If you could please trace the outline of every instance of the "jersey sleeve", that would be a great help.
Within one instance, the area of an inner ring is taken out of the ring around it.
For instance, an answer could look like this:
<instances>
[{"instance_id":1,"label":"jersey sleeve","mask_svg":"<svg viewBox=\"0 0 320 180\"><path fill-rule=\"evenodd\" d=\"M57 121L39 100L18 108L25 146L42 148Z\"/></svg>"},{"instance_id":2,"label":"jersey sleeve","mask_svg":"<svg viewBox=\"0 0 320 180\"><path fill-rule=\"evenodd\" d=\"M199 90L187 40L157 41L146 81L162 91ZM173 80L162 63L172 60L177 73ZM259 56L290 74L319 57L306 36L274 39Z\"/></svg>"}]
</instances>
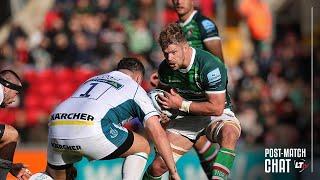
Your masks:
<instances>
[{"instance_id":1,"label":"jersey sleeve","mask_svg":"<svg viewBox=\"0 0 320 180\"><path fill-rule=\"evenodd\" d=\"M226 68L223 64L215 65L212 63L208 63L208 64L206 68L205 67L202 73L202 81L204 85L205 92L209 94L215 94L224 93L226 92L227 82L227 72Z\"/></svg>"},{"instance_id":2,"label":"jersey sleeve","mask_svg":"<svg viewBox=\"0 0 320 180\"><path fill-rule=\"evenodd\" d=\"M220 40L220 35L219 37L218 29L215 23L209 19L207 18L201 18L198 23L199 27L200 27L201 39L203 42L213 40Z\"/></svg>"},{"instance_id":3,"label":"jersey sleeve","mask_svg":"<svg viewBox=\"0 0 320 180\"><path fill-rule=\"evenodd\" d=\"M159 114L156 110L146 92L141 86L138 86L137 90L134 96L134 101L138 107L136 108L137 114L139 119L144 121L141 123L145 124L143 123L152 116L159 116Z\"/></svg>"}]
</instances>

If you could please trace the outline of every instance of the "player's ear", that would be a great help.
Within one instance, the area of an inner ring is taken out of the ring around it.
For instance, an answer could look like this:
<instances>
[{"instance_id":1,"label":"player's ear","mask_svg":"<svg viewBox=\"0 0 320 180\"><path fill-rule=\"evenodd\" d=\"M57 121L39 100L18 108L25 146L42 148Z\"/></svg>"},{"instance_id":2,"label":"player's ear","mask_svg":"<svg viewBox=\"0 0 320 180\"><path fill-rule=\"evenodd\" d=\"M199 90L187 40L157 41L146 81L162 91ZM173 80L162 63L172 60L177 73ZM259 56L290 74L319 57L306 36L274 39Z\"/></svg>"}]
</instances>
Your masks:
<instances>
[{"instance_id":1,"label":"player's ear","mask_svg":"<svg viewBox=\"0 0 320 180\"><path fill-rule=\"evenodd\" d=\"M143 79L142 75L137 73L135 80L138 84L141 84Z\"/></svg>"}]
</instances>

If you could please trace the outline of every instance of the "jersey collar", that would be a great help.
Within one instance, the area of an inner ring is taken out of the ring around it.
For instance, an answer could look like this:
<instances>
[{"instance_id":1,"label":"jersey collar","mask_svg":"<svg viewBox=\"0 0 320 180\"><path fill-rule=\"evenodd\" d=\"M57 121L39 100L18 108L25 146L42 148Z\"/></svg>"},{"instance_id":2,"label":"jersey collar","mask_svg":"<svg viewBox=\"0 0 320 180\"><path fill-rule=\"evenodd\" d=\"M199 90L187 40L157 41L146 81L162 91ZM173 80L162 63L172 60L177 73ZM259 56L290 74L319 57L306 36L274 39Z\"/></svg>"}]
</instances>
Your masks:
<instances>
[{"instance_id":1,"label":"jersey collar","mask_svg":"<svg viewBox=\"0 0 320 180\"><path fill-rule=\"evenodd\" d=\"M194 48L190 47L192 48L192 55L190 63L186 69L180 69L178 70L182 73L187 73L191 68L194 62L196 52Z\"/></svg>"},{"instance_id":2,"label":"jersey collar","mask_svg":"<svg viewBox=\"0 0 320 180\"><path fill-rule=\"evenodd\" d=\"M187 18L187 20L183 22L181 20L180 25L184 26L188 24L193 18L194 16L197 12L197 10L194 10L191 15Z\"/></svg>"}]
</instances>

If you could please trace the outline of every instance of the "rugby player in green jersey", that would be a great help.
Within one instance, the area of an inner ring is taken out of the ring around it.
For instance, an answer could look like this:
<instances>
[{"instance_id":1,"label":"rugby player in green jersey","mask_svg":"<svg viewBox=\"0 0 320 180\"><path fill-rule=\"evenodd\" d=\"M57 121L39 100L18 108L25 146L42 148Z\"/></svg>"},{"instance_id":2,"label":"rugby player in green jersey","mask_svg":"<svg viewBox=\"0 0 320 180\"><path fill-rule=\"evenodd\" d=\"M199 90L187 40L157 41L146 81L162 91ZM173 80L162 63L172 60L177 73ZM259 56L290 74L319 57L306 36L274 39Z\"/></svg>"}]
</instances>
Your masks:
<instances>
[{"instance_id":1,"label":"rugby player in green jersey","mask_svg":"<svg viewBox=\"0 0 320 180\"><path fill-rule=\"evenodd\" d=\"M178 14L179 20L178 22L181 27L188 42L191 47L205 50L211 53L216 56L218 56L221 61L224 62L222 50L221 42L217 26L216 27L215 23L208 18L204 16L198 11L194 9L194 0L172 0L173 5L176 12ZM201 136L197 141L194 146L200 160L202 167L206 174L209 180L212 176L212 164L215 157L219 149L219 144L215 143L211 143L205 136Z\"/></svg>"},{"instance_id":2,"label":"rugby player in green jersey","mask_svg":"<svg viewBox=\"0 0 320 180\"><path fill-rule=\"evenodd\" d=\"M203 49L207 51L220 58L220 60L224 61L223 56L220 36L219 35L218 29L215 23L208 18L202 15L201 13L194 9L194 3L193 5L194 0L172 0L173 5L175 10L178 15L179 19L178 23L182 28L186 38L188 42L191 47Z\"/></svg>"},{"instance_id":3,"label":"rugby player in green jersey","mask_svg":"<svg viewBox=\"0 0 320 180\"><path fill-rule=\"evenodd\" d=\"M227 179L234 160L235 154L234 150L241 131L240 123L232 111L230 98L227 92L227 72L225 67L218 57L214 56L208 52L200 49L194 49L188 44L181 27L175 23L165 28L160 34L159 39L159 43L166 59L161 63L158 71L160 83L159 87L169 91L163 96L159 95L159 102L163 108L170 110L179 110L185 113L169 121L166 129L175 160L176 161L185 153L191 149L197 139L204 133L210 141L219 143L221 147L218 152L212 167L212 179ZM155 159L144 175L144 179L160 179L162 175L167 169L161 157L157 155Z\"/></svg>"}]
</instances>

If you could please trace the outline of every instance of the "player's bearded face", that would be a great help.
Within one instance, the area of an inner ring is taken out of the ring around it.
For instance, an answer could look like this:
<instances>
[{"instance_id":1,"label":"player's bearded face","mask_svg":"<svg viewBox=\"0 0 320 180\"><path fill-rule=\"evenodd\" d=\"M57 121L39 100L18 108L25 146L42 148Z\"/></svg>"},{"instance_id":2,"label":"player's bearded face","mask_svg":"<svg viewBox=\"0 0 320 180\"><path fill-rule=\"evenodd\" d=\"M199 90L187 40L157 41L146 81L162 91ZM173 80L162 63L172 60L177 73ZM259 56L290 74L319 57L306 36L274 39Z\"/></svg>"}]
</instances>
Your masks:
<instances>
[{"instance_id":1,"label":"player's bearded face","mask_svg":"<svg viewBox=\"0 0 320 180\"><path fill-rule=\"evenodd\" d=\"M184 68L183 65L184 60L185 58L185 54L184 49L182 44L171 44L164 50L164 54L167 62L171 69L172 68L174 70L181 69L179 68Z\"/></svg>"}]
</instances>

